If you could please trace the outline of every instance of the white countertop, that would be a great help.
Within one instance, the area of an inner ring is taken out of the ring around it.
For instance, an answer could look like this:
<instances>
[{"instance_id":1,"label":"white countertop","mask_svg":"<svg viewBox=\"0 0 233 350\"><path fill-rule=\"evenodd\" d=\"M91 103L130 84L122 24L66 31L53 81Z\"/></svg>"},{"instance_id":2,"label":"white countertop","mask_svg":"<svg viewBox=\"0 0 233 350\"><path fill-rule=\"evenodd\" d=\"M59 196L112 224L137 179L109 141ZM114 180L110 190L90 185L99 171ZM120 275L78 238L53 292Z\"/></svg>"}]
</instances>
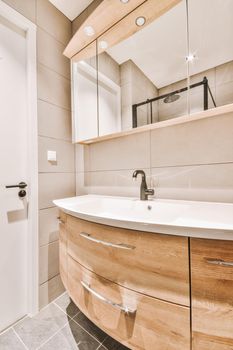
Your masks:
<instances>
[{"instance_id":1,"label":"white countertop","mask_svg":"<svg viewBox=\"0 0 233 350\"><path fill-rule=\"evenodd\" d=\"M149 232L203 238L233 240L233 204L227 203L206 202L156 199L145 201L140 201L139 199L128 197L116 197L96 195L87 195L57 200L53 203L66 213L79 218L93 222L118 227Z\"/></svg>"}]
</instances>

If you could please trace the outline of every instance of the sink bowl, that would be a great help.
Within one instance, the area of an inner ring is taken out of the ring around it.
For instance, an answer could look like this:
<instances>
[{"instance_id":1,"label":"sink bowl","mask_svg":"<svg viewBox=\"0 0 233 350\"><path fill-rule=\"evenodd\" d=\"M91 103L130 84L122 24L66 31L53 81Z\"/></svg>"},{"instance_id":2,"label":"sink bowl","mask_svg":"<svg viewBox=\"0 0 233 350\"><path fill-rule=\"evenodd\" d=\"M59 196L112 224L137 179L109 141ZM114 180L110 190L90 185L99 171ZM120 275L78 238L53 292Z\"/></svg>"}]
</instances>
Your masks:
<instances>
[{"instance_id":1,"label":"sink bowl","mask_svg":"<svg viewBox=\"0 0 233 350\"><path fill-rule=\"evenodd\" d=\"M233 204L191 201L153 199L155 200L141 201L135 198L121 197L116 197L96 195L87 195L57 200L54 200L54 204L67 213L85 220L108 225L130 229L158 233L171 234L194 237L205 238L226 239L233 240Z\"/></svg>"}]
</instances>

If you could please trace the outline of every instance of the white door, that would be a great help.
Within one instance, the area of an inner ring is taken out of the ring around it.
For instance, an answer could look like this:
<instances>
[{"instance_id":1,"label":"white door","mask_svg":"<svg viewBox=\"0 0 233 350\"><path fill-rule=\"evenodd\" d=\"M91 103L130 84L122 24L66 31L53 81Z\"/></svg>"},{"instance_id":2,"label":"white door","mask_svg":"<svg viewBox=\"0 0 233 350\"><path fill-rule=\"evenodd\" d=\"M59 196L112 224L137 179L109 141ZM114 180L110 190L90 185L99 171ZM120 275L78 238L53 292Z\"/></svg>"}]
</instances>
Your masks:
<instances>
[{"instance_id":1,"label":"white door","mask_svg":"<svg viewBox=\"0 0 233 350\"><path fill-rule=\"evenodd\" d=\"M27 208L28 204L28 195L21 200L18 195L19 189L15 188L6 189L5 185L15 185L23 181L28 184L27 126L27 52L25 32L17 27L13 24L0 16L0 331L7 327L24 316L27 312L27 289L28 285L27 276L27 251L28 234L27 230L28 222Z\"/></svg>"}]
</instances>

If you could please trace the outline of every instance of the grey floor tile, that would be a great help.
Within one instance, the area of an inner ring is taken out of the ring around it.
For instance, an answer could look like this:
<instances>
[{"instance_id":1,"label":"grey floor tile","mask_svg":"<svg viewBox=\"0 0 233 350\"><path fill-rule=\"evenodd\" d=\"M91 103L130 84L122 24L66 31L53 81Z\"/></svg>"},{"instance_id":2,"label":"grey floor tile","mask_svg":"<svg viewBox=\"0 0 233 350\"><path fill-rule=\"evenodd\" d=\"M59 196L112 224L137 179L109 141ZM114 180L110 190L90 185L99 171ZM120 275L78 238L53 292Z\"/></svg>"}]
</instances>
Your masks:
<instances>
[{"instance_id":1,"label":"grey floor tile","mask_svg":"<svg viewBox=\"0 0 233 350\"><path fill-rule=\"evenodd\" d=\"M121 344L114 339L108 336L104 342L103 341L103 346L109 350L128 350L130 349L125 346ZM104 349L99 348L101 349L97 349L100 350L106 350L103 348Z\"/></svg>"},{"instance_id":2,"label":"grey floor tile","mask_svg":"<svg viewBox=\"0 0 233 350\"><path fill-rule=\"evenodd\" d=\"M68 294L69 293L65 293L54 301L60 308L72 318L80 312L78 308L71 299Z\"/></svg>"},{"instance_id":3,"label":"grey floor tile","mask_svg":"<svg viewBox=\"0 0 233 350\"><path fill-rule=\"evenodd\" d=\"M3 350L24 350L26 349L17 336L13 330L14 329L9 329L9 330L0 335L0 349Z\"/></svg>"},{"instance_id":4,"label":"grey floor tile","mask_svg":"<svg viewBox=\"0 0 233 350\"><path fill-rule=\"evenodd\" d=\"M40 350L95 350L101 345L92 337L86 332L76 323L72 320L70 320L69 324L60 330L56 335L40 348Z\"/></svg>"},{"instance_id":5,"label":"grey floor tile","mask_svg":"<svg viewBox=\"0 0 233 350\"><path fill-rule=\"evenodd\" d=\"M37 349L41 345L45 342L52 336L68 322L68 316L54 304L50 304L45 308L40 311L39 314L32 318L28 317L21 322L17 324L14 328L17 333L23 341L26 346L31 350Z\"/></svg>"},{"instance_id":6,"label":"grey floor tile","mask_svg":"<svg viewBox=\"0 0 233 350\"><path fill-rule=\"evenodd\" d=\"M95 337L98 341L103 342L106 337L106 333L104 332L99 328L92 322L81 312L75 317L74 316L74 320L80 325L89 333Z\"/></svg>"}]
</instances>

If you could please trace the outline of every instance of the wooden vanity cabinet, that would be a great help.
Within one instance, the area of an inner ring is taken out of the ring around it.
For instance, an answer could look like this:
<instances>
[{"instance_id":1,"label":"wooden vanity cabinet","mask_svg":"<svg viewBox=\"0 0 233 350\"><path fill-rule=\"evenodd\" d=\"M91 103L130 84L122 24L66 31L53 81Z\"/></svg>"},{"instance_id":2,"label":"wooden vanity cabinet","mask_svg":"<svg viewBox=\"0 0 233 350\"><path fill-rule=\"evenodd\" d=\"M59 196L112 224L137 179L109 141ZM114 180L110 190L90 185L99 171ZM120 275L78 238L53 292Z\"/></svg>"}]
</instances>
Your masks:
<instances>
[{"instance_id":1,"label":"wooden vanity cabinet","mask_svg":"<svg viewBox=\"0 0 233 350\"><path fill-rule=\"evenodd\" d=\"M103 277L120 285L142 293L151 296L178 304L189 306L189 282L188 259L188 238L149 233L107 226L86 221L71 216L67 216L67 235L68 239L67 248L68 254L85 267L91 271Z\"/></svg>"},{"instance_id":2,"label":"wooden vanity cabinet","mask_svg":"<svg viewBox=\"0 0 233 350\"><path fill-rule=\"evenodd\" d=\"M233 242L227 241L181 237L149 233L118 228L85 221L60 212L60 272L62 280L71 297L85 315L108 334L131 349L147 350L233 350ZM189 302L191 298L191 309Z\"/></svg>"},{"instance_id":3,"label":"wooden vanity cabinet","mask_svg":"<svg viewBox=\"0 0 233 350\"><path fill-rule=\"evenodd\" d=\"M228 241L201 239L191 239L191 275L192 297L192 321L193 343L193 350L233 350L233 242Z\"/></svg>"},{"instance_id":4,"label":"wooden vanity cabinet","mask_svg":"<svg viewBox=\"0 0 233 350\"><path fill-rule=\"evenodd\" d=\"M107 333L123 344L131 349L144 350L175 350L179 349L186 350L190 350L189 308L156 299L120 286L88 270L78 263L68 255L68 290L74 301L85 315ZM106 299L110 303L105 303L96 296L97 294ZM120 310L118 304L128 309L128 313ZM85 286L95 293L88 291ZM115 307L111 304L115 302Z\"/></svg>"},{"instance_id":5,"label":"wooden vanity cabinet","mask_svg":"<svg viewBox=\"0 0 233 350\"><path fill-rule=\"evenodd\" d=\"M184 237L169 236L122 229L88 222L68 215L64 218L60 216L61 221L60 228L60 269L61 277L70 296L85 315L108 334L131 349L140 350L190 350L190 323L188 259L188 240Z\"/></svg>"}]
</instances>

